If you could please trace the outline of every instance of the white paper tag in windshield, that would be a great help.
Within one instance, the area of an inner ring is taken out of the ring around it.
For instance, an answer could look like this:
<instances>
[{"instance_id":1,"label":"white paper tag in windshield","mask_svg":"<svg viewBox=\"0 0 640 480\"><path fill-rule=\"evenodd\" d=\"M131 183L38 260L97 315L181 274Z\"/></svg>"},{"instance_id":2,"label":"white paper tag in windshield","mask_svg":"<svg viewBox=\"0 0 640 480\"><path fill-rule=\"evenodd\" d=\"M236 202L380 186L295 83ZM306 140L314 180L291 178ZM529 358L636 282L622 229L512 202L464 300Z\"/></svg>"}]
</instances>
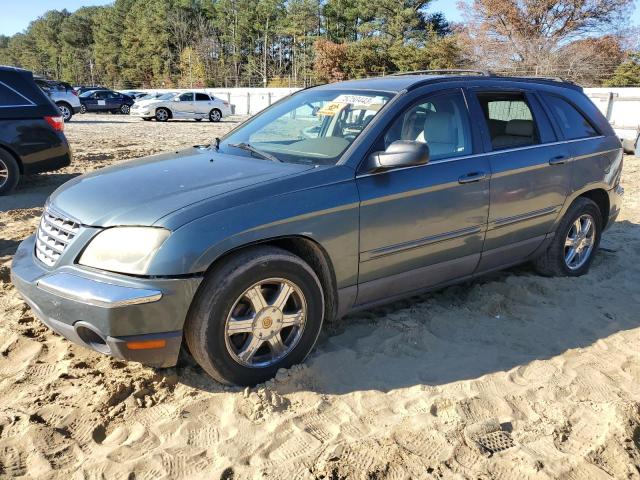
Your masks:
<instances>
[{"instance_id":1,"label":"white paper tag in windshield","mask_svg":"<svg viewBox=\"0 0 640 480\"><path fill-rule=\"evenodd\" d=\"M354 104L361 105L370 105L375 101L375 97L347 94L342 94L333 100L334 103Z\"/></svg>"}]
</instances>

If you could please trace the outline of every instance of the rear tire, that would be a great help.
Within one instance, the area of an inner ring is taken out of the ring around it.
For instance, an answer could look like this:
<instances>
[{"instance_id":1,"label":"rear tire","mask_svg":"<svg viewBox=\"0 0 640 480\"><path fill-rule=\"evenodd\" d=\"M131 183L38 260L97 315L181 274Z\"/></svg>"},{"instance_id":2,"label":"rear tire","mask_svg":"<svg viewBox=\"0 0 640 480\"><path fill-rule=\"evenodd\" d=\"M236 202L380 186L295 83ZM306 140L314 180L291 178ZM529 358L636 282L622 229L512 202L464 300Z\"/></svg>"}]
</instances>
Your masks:
<instances>
[{"instance_id":1,"label":"rear tire","mask_svg":"<svg viewBox=\"0 0 640 480\"><path fill-rule=\"evenodd\" d=\"M83 103L80 108L80 113L83 114L87 113L87 110L85 105Z\"/></svg>"},{"instance_id":2,"label":"rear tire","mask_svg":"<svg viewBox=\"0 0 640 480\"><path fill-rule=\"evenodd\" d=\"M322 326L324 313L324 298L320 281L311 267L300 258L287 251L273 247L254 247L230 256L210 271L199 288L190 308L185 325L185 340L194 359L206 372L221 383L252 386L272 378L280 368L288 368L303 361L314 347Z\"/></svg>"},{"instance_id":3,"label":"rear tire","mask_svg":"<svg viewBox=\"0 0 640 480\"><path fill-rule=\"evenodd\" d=\"M535 269L541 274L547 276L570 276L574 277L587 274L600 242L603 221L600 209L592 200L580 196L574 202L562 218L551 243L545 252L533 262ZM591 227L587 228L590 222Z\"/></svg>"},{"instance_id":4,"label":"rear tire","mask_svg":"<svg viewBox=\"0 0 640 480\"><path fill-rule=\"evenodd\" d=\"M19 181L20 177L20 172L18 164L13 156L7 152L0 149L0 196L8 194L15 188Z\"/></svg>"},{"instance_id":5,"label":"rear tire","mask_svg":"<svg viewBox=\"0 0 640 480\"><path fill-rule=\"evenodd\" d=\"M209 120L212 122L219 122L222 118L222 114L220 110L216 108L215 108L210 111L209 116Z\"/></svg>"},{"instance_id":6,"label":"rear tire","mask_svg":"<svg viewBox=\"0 0 640 480\"><path fill-rule=\"evenodd\" d=\"M122 104L120 108L120 113L125 114L123 115L127 115L130 113L130 109L129 105L123 104Z\"/></svg>"}]
</instances>

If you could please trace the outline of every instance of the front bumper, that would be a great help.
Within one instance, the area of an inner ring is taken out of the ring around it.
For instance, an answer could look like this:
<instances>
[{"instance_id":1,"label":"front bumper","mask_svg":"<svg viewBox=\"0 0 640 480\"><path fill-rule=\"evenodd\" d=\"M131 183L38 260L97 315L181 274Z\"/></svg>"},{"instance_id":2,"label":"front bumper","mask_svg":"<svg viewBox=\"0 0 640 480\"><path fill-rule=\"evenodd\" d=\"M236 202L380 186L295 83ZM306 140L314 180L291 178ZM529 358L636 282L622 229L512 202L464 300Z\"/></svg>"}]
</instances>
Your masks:
<instances>
[{"instance_id":1,"label":"front bumper","mask_svg":"<svg viewBox=\"0 0 640 480\"><path fill-rule=\"evenodd\" d=\"M166 367L175 365L182 340L182 331L188 308L202 278L164 279L143 279L91 270L72 265L63 266L52 270L43 266L34 256L34 236L23 241L18 248L12 263L11 277L14 285L42 322L57 333L71 341L102 353L156 367Z\"/></svg>"},{"instance_id":2,"label":"front bumper","mask_svg":"<svg viewBox=\"0 0 640 480\"><path fill-rule=\"evenodd\" d=\"M142 117L152 117L155 115L148 109L137 109L131 108L130 110L130 114L131 116Z\"/></svg>"}]
</instances>

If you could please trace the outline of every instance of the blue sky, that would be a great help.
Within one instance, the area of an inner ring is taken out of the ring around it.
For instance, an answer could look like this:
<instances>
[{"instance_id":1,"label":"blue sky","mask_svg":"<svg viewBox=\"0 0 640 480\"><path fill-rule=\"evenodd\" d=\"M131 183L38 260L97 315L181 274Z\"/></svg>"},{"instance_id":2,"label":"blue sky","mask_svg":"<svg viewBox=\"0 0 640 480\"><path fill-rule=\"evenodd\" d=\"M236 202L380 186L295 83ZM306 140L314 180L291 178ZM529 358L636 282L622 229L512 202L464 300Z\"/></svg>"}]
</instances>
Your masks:
<instances>
[{"instance_id":1,"label":"blue sky","mask_svg":"<svg viewBox=\"0 0 640 480\"><path fill-rule=\"evenodd\" d=\"M82 6L111 4L111 0L59 0L55 1L47 0L4 0L2 3L2 15L0 15L0 34L10 35L24 30L30 22L48 10L53 9L66 9L73 11ZM456 6L457 0L434 0L430 7L431 12L442 11L448 20L453 21L461 21L461 16ZM640 25L640 9L636 7L630 20L631 25Z\"/></svg>"}]
</instances>

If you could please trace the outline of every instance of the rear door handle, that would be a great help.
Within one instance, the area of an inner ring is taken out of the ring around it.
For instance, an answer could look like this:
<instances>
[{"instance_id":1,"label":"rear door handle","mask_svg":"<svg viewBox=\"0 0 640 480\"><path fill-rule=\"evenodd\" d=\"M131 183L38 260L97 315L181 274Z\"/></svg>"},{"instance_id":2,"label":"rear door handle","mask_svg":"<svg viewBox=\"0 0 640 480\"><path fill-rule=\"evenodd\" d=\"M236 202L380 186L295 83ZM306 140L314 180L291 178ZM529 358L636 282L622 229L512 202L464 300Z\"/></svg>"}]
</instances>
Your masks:
<instances>
[{"instance_id":1,"label":"rear door handle","mask_svg":"<svg viewBox=\"0 0 640 480\"><path fill-rule=\"evenodd\" d=\"M484 172L472 172L474 173L469 173L461 176L459 177L458 182L461 184L465 184L469 183L478 182L487 178L487 174Z\"/></svg>"},{"instance_id":2,"label":"rear door handle","mask_svg":"<svg viewBox=\"0 0 640 480\"><path fill-rule=\"evenodd\" d=\"M568 160L569 157L565 155L559 155L554 157L549 160L549 165L560 165L565 164Z\"/></svg>"}]
</instances>

